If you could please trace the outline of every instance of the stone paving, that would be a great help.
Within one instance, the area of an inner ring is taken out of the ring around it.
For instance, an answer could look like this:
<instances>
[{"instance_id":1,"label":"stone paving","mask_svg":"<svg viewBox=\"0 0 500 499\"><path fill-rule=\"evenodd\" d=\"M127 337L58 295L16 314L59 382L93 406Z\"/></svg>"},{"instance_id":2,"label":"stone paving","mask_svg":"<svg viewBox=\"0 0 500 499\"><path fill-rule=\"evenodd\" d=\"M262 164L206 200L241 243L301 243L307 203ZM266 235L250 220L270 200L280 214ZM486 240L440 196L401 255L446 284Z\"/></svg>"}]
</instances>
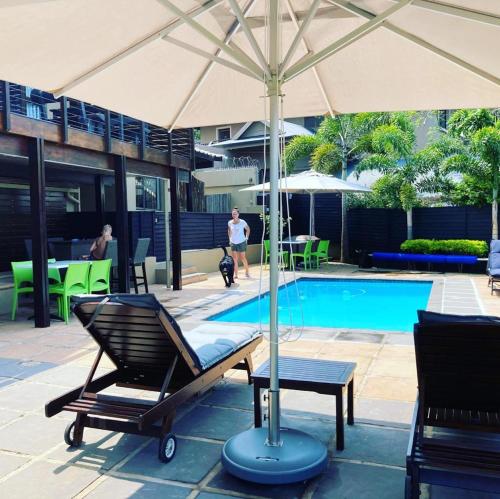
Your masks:
<instances>
[{"instance_id":1,"label":"stone paving","mask_svg":"<svg viewBox=\"0 0 500 499\"><path fill-rule=\"evenodd\" d=\"M64 427L75 417L66 412L47 420L44 415L44 403L84 382L96 352L96 345L74 318L69 325L57 323L46 329L36 329L25 319L32 311L27 307L20 310L19 320L12 322L0 316L0 496L17 498L150 497L217 499L236 497L259 498L345 498L387 499L403 497L404 469L409 424L416 392L416 376L411 334L307 328L299 340L282 344L279 351L284 355L352 361L357 363L355 379L355 426L346 426L345 451L335 450L334 398L305 392L282 391L282 424L309 432L327 445L329 450L329 470L313 481L285 486L261 486L237 480L224 472L220 463L220 452L224 441L232 435L250 427L253 421L252 388L245 383L243 372L233 371L211 391L180 408L174 428L179 444L175 459L167 465L157 460L157 441L149 438L86 429L83 447L70 450L63 441ZM207 281L190 285L180 292L173 292L158 286L152 287L156 295L177 317L182 327L188 329L216 311L254 296L259 287L258 269L252 268L253 279L241 279L229 292L224 288L220 276L214 275ZM390 278L432 279L435 283L428 308L451 313L483 313L500 316L499 298L490 295L484 276L460 274L425 274L391 273ZM487 497L455 489L423 487L422 497L466 499ZM352 266L328 265L318 273L354 277L383 277L387 274L360 272ZM269 355L266 341L253 356L257 366ZM103 364L102 373L113 366L108 362ZM148 393L136 392L135 396L146 399ZM113 388L112 393L123 393L123 389Z\"/></svg>"}]
</instances>

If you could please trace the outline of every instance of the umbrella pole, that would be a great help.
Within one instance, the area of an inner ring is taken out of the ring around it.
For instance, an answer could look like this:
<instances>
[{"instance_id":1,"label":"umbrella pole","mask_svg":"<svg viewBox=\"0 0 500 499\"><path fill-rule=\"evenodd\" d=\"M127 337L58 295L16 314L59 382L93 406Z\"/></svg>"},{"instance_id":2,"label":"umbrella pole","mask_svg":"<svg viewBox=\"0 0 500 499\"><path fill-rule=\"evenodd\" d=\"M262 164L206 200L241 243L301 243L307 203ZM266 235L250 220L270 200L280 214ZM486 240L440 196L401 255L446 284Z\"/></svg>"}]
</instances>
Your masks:
<instances>
[{"instance_id":1,"label":"umbrella pole","mask_svg":"<svg viewBox=\"0 0 500 499\"><path fill-rule=\"evenodd\" d=\"M279 341L278 332L278 281L279 277L278 254L278 233L279 215L278 211L279 197L278 185L279 180L279 83L275 75L271 57L271 68L273 72L273 78L268 85L268 90L270 105L270 267L270 379L269 402L269 423L268 444L273 446L280 445L280 424L279 395L278 356L278 345ZM275 45L271 37L271 49Z\"/></svg>"},{"instance_id":2,"label":"umbrella pole","mask_svg":"<svg viewBox=\"0 0 500 499\"><path fill-rule=\"evenodd\" d=\"M309 235L314 236L315 234L315 211L314 198L314 194L315 193L311 192L309 193L310 197L310 206Z\"/></svg>"},{"instance_id":3,"label":"umbrella pole","mask_svg":"<svg viewBox=\"0 0 500 499\"><path fill-rule=\"evenodd\" d=\"M306 433L290 428L280 429L278 351L278 280L279 276L278 259L279 205L279 114L280 84L279 77L278 0L269 0L269 64L272 77L267 82L267 88L270 105L270 379L269 402L269 429L257 427L234 436L225 443L222 452L222 465L232 474L240 478L258 483L279 484L298 482L314 477L326 469L328 461L327 450L321 443Z\"/></svg>"}]
</instances>

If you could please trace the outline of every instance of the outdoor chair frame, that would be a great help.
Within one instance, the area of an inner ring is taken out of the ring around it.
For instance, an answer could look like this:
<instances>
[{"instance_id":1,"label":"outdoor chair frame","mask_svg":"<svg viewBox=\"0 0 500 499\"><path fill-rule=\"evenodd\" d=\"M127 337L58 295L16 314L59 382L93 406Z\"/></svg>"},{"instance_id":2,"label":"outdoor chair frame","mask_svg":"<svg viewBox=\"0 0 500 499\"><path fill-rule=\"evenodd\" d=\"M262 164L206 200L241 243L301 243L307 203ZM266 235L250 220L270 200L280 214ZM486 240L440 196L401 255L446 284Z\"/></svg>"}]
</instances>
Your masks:
<instances>
[{"instance_id":1,"label":"outdoor chair frame","mask_svg":"<svg viewBox=\"0 0 500 499\"><path fill-rule=\"evenodd\" d=\"M500 491L500 372L497 367L500 354L500 319L492 317L470 316L447 316L439 314L426 313L434 322L416 324L414 332L419 394L415 408L406 461L406 498L418 499L421 483L449 486L492 493Z\"/></svg>"},{"instance_id":2,"label":"outdoor chair frame","mask_svg":"<svg viewBox=\"0 0 500 499\"><path fill-rule=\"evenodd\" d=\"M196 355L183 337L179 327L175 321L158 303L152 295L117 295L78 298L73 311L100 347L85 384L49 402L45 408L46 417L51 417L63 411L76 412L76 420L65 429L65 440L68 445L78 447L82 442L85 427L160 438L159 459L164 462L169 462L175 454L176 440L171 430L177 407L194 396L203 393L219 381L229 369L247 370L249 384L253 368L251 354L262 340L262 334L256 337L229 355L206 369L202 369ZM107 395L98 393L113 385L128 388L160 392L157 401ZM112 372L93 379L104 353L117 366ZM154 300L158 307L144 307L144 300Z\"/></svg>"},{"instance_id":3,"label":"outdoor chair frame","mask_svg":"<svg viewBox=\"0 0 500 499\"><path fill-rule=\"evenodd\" d=\"M139 293L138 288L139 286L143 285L147 294L149 292L145 262L150 243L150 238L138 238L136 246L134 256L130 261L130 265L131 269L130 279L133 283L135 292L137 294ZM137 275L137 267L140 266L142 270L142 275Z\"/></svg>"},{"instance_id":4,"label":"outdoor chair frame","mask_svg":"<svg viewBox=\"0 0 500 499\"><path fill-rule=\"evenodd\" d=\"M500 270L499 266L500 254L500 240L492 240L490 243L490 251L488 255L487 267L488 279L488 285L491 289L492 296L494 292L500 290L500 288L495 285L500 282Z\"/></svg>"}]
</instances>

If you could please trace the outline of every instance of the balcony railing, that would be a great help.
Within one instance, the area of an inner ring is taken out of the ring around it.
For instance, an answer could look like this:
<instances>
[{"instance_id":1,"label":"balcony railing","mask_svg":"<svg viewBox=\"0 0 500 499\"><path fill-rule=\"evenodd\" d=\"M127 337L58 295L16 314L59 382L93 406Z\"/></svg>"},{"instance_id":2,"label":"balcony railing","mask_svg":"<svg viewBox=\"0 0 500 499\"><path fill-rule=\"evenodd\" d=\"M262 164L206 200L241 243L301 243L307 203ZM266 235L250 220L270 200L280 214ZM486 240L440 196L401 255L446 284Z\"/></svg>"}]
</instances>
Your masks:
<instances>
[{"instance_id":1,"label":"balcony railing","mask_svg":"<svg viewBox=\"0 0 500 499\"><path fill-rule=\"evenodd\" d=\"M10 111L10 113L62 126L63 130L70 128L101 136L108 140L115 139L123 142L135 144L143 154L146 147L169 153L171 148L172 154L192 160L194 152L194 142L192 129L184 129L174 130L170 133L165 129L124 115L109 111L100 107L70 98L62 97L56 100L52 94L40 90L11 83L0 81L0 112Z\"/></svg>"}]
</instances>

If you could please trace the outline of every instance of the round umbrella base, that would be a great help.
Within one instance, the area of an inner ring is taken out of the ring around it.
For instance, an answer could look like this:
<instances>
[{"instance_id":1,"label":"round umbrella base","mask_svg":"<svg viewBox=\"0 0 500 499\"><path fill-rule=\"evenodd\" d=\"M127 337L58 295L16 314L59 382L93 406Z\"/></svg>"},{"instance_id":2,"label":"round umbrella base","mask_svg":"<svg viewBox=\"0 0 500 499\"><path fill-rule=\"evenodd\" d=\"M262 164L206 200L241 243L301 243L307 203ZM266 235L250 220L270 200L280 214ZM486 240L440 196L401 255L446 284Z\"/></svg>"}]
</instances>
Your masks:
<instances>
[{"instance_id":1,"label":"round umbrella base","mask_svg":"<svg viewBox=\"0 0 500 499\"><path fill-rule=\"evenodd\" d=\"M266 428L253 428L235 436L226 442L222 451L222 463L224 467L230 474L247 481L264 484L284 484L302 481L316 476L326 469L328 460L326 447L310 435L295 429L281 428L280 433L282 444L278 447L266 445L268 433Z\"/></svg>"}]
</instances>

